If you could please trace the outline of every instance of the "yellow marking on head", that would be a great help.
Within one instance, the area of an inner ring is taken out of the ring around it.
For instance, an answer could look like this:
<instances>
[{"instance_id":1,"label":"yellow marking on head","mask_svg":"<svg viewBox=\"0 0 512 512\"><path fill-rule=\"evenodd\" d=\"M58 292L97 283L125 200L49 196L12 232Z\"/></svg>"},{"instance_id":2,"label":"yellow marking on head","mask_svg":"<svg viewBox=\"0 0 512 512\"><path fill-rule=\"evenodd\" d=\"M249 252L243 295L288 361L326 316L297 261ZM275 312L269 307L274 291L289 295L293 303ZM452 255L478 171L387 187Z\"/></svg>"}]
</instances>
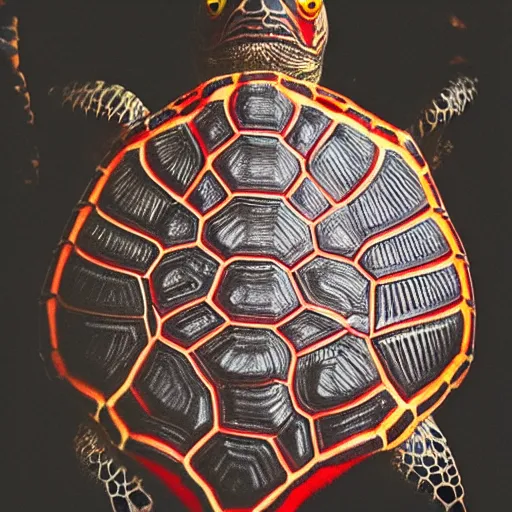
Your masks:
<instances>
[{"instance_id":1,"label":"yellow marking on head","mask_svg":"<svg viewBox=\"0 0 512 512\"><path fill-rule=\"evenodd\" d=\"M323 0L297 0L297 5L298 3L299 10L306 19L312 20L316 18L319 14L324 4Z\"/></svg>"},{"instance_id":2,"label":"yellow marking on head","mask_svg":"<svg viewBox=\"0 0 512 512\"><path fill-rule=\"evenodd\" d=\"M208 13L214 18L220 16L225 8L227 1L228 0L206 0L206 4Z\"/></svg>"}]
</instances>

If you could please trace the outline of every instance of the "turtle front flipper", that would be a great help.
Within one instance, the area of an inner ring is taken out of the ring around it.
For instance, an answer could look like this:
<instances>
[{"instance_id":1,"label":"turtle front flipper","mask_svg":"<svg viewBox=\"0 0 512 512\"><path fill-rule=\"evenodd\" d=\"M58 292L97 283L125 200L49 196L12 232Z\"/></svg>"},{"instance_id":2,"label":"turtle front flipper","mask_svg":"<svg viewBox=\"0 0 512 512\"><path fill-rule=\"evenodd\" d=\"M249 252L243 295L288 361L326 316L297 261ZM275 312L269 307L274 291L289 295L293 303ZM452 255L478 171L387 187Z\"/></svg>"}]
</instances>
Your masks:
<instances>
[{"instance_id":1,"label":"turtle front flipper","mask_svg":"<svg viewBox=\"0 0 512 512\"><path fill-rule=\"evenodd\" d=\"M79 110L86 114L92 113L97 118L105 118L109 121L115 122L127 128L132 123L147 116L149 111L138 97L133 93L122 86L117 84L108 84L103 81L96 81L83 84L74 82L63 88L53 88L50 93L58 96L62 100L62 105L70 104L73 110Z\"/></svg>"},{"instance_id":2,"label":"turtle front flipper","mask_svg":"<svg viewBox=\"0 0 512 512\"><path fill-rule=\"evenodd\" d=\"M393 464L404 477L415 485L419 491L426 493L440 506L440 510L451 512L467 512L464 502L464 489L461 482L461 478L452 453L446 439L433 419L429 417L424 422L420 423L409 439L396 449Z\"/></svg>"},{"instance_id":3,"label":"turtle front flipper","mask_svg":"<svg viewBox=\"0 0 512 512\"><path fill-rule=\"evenodd\" d=\"M110 500L113 512L153 512L154 508L152 499L143 488L141 479L135 476L130 479L126 468L118 462L114 449L107 440L102 438L101 434L94 428L87 424L82 424L75 438L75 450L80 463L89 474L104 485Z\"/></svg>"},{"instance_id":4,"label":"turtle front flipper","mask_svg":"<svg viewBox=\"0 0 512 512\"><path fill-rule=\"evenodd\" d=\"M9 70L9 88L15 92L15 106L13 110L19 119L21 128L17 140L13 141L14 160L18 173L22 175L23 181L27 184L34 184L38 182L39 168L39 153L35 144L34 123L34 116L31 106L30 98L25 77L20 69L19 46L18 18L10 14L5 1L0 0L0 53L8 64Z\"/></svg>"},{"instance_id":5,"label":"turtle front flipper","mask_svg":"<svg viewBox=\"0 0 512 512\"><path fill-rule=\"evenodd\" d=\"M476 98L478 79L461 75L450 81L446 87L424 108L416 121L408 130L421 147L431 167L435 169L441 164L443 154L451 151L451 143L442 141L445 129L451 121L465 113Z\"/></svg>"}]
</instances>

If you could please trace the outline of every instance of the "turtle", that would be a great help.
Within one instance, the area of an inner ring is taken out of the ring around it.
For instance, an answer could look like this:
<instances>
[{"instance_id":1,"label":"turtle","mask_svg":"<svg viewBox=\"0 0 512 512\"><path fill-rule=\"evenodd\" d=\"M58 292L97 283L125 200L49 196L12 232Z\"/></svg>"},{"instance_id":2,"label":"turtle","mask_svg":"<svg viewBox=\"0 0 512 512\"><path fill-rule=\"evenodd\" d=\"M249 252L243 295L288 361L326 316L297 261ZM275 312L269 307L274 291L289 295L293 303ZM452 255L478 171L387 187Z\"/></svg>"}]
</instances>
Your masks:
<instances>
[{"instance_id":1,"label":"turtle","mask_svg":"<svg viewBox=\"0 0 512 512\"><path fill-rule=\"evenodd\" d=\"M153 114L136 95L121 86L98 81L64 87L61 95L76 109L106 117L119 125L119 137L95 172L62 235L42 291L43 359L87 412L74 442L79 461L104 487L113 511L146 512L165 509L165 502L156 502L139 476L141 471L156 477L191 510L296 511L307 497L358 463L379 452L392 452L393 467L444 511L466 512L465 493L452 451L432 414L467 375L474 354L475 306L468 260L463 245L448 215L431 173L445 127L472 104L477 94L477 79L458 75L426 106L410 129L397 128L338 93L319 85L328 35L327 12L323 0L198 0L201 41L198 52L201 84ZM19 75L18 60L12 70Z\"/></svg>"}]
</instances>

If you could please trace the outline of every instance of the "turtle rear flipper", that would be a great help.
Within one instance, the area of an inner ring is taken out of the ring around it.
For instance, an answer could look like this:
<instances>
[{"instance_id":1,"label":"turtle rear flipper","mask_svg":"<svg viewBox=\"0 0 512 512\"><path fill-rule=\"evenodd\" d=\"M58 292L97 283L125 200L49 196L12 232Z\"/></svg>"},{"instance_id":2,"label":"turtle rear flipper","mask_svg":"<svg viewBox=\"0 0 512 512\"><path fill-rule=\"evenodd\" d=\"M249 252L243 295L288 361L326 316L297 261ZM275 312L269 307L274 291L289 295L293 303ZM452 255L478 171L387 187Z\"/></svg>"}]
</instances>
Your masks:
<instances>
[{"instance_id":1,"label":"turtle rear flipper","mask_svg":"<svg viewBox=\"0 0 512 512\"><path fill-rule=\"evenodd\" d=\"M94 428L88 424L82 424L75 438L75 450L79 461L84 469L99 482L103 484L110 500L113 512L154 512L152 499L142 486L142 480L136 476L130 478L126 467L119 463L113 448L107 440L103 439L102 435Z\"/></svg>"},{"instance_id":2,"label":"turtle rear flipper","mask_svg":"<svg viewBox=\"0 0 512 512\"><path fill-rule=\"evenodd\" d=\"M412 435L400 446L396 449L393 464L405 479L414 484L419 491L428 494L441 510L448 512L467 512L464 502L464 489L461 482L461 478L452 453L446 439L433 419L429 417L424 422L420 423Z\"/></svg>"},{"instance_id":3,"label":"turtle rear flipper","mask_svg":"<svg viewBox=\"0 0 512 512\"><path fill-rule=\"evenodd\" d=\"M30 98L25 77L20 69L19 46L18 19L10 14L5 2L0 0L0 53L3 66L7 66L9 89L14 90L15 96L13 111L18 119L15 123L17 127L19 119L20 130L13 130L17 133L17 137L12 146L14 155L10 161L16 167L15 171L22 176L23 181L27 184L37 184L39 175L39 153L35 143L34 116L31 106Z\"/></svg>"}]
</instances>

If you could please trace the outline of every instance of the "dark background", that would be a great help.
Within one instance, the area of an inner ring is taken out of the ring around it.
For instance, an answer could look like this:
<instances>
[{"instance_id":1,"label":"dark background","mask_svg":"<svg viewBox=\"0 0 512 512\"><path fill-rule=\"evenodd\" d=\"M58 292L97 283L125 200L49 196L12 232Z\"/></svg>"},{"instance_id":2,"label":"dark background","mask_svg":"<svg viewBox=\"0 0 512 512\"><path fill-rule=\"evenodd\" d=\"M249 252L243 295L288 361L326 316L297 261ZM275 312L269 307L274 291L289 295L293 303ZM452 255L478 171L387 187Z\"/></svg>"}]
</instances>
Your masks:
<instances>
[{"instance_id":1,"label":"dark background","mask_svg":"<svg viewBox=\"0 0 512 512\"><path fill-rule=\"evenodd\" d=\"M108 130L104 124L59 110L47 93L49 87L73 80L102 79L123 84L137 93L153 111L196 85L192 61L193 17L197 0L147 0L143 2L114 0L47 0L16 3L21 22L23 67L32 92L42 163L42 181L34 191L22 187L12 173L12 166L3 163L1 191L8 196L1 226L2 268L2 393L2 506L3 510L101 512L110 510L101 489L82 478L73 457L72 443L76 420L58 389L48 381L37 353L37 297L52 252L73 205L77 201L107 143ZM477 103L451 133L456 151L434 175L452 218L464 242L472 265L478 312L476 361L464 384L435 415L455 454L463 477L470 512L486 512L510 509L511 456L510 445L510 414L512 359L510 296L511 213L510 118L512 4L509 0L477 2L361 1L326 0L332 26L323 83L398 126L408 126L420 108L456 70L446 64L457 54L467 58L481 81L481 93ZM305 503L301 510L312 511L320 507L353 512L381 510L427 512L431 507L391 470L387 453L368 460ZM12 163L14 143L19 134L11 127L12 95L5 93L2 100L0 152L7 163ZM454 13L466 23L467 30L455 30L447 19ZM182 510L173 501L156 512Z\"/></svg>"}]
</instances>

